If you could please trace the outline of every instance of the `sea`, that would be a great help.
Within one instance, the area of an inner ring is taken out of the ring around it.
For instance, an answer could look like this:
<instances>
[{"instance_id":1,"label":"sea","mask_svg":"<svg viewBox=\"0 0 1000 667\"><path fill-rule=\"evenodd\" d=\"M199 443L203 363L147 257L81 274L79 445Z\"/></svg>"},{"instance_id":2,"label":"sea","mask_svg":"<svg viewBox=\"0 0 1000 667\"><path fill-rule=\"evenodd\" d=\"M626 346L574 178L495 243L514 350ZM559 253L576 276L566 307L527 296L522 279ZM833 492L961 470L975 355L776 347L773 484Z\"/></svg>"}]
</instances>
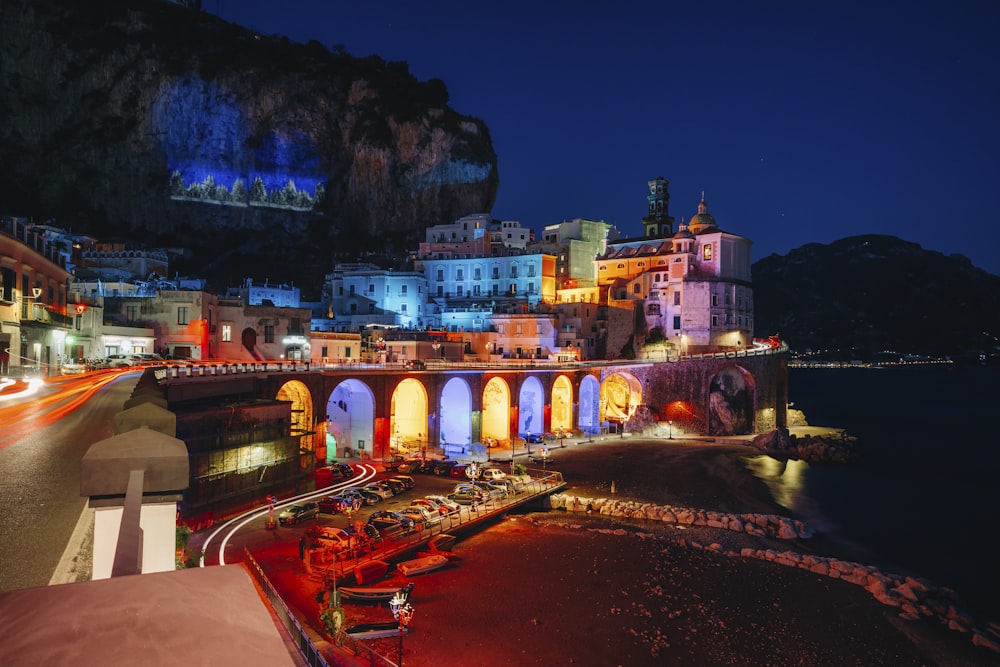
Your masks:
<instances>
[{"instance_id":1,"label":"sea","mask_svg":"<svg viewBox=\"0 0 1000 667\"><path fill-rule=\"evenodd\" d=\"M791 463L787 466L752 465L756 473L768 482L776 499L865 563L885 571L919 577L956 591L962 609L980 619L1000 622L1000 557L995 546L1000 525L1000 444L997 416L1000 405L1000 368L938 364L866 368L794 368L789 370L789 402L804 413L809 425L841 428L859 440L860 460L848 465Z\"/></svg>"}]
</instances>

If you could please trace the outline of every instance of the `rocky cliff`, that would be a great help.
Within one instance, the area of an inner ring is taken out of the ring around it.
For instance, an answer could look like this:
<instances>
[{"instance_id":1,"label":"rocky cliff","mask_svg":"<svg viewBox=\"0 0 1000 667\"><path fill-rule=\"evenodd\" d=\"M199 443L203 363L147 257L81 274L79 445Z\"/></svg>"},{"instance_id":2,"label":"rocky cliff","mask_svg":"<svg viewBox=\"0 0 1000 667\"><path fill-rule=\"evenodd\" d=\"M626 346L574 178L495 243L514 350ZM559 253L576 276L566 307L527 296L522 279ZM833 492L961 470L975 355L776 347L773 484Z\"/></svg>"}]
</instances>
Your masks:
<instances>
[{"instance_id":1,"label":"rocky cliff","mask_svg":"<svg viewBox=\"0 0 1000 667\"><path fill-rule=\"evenodd\" d=\"M257 34L198 11L155 0L104 0L100 2L5 0L0 7L0 183L0 206L4 213L57 219L58 224L105 237L138 238L158 247L194 243L199 267L240 280L245 267L273 266L272 277L286 279L283 269L328 270L330 252L414 246L426 227L492 208L498 182L496 156L485 124L449 109L446 85L439 80L417 82L404 63L332 53L316 42L303 45Z\"/></svg>"},{"instance_id":2,"label":"rocky cliff","mask_svg":"<svg viewBox=\"0 0 1000 667\"><path fill-rule=\"evenodd\" d=\"M889 235L863 235L843 239L830 244L807 244L782 256L772 255L752 265L756 337L778 333L796 351L816 350L826 359L874 359L880 356L898 357L902 354L945 356L974 361L999 357L1000 347L1000 278L973 266L963 255L944 255Z\"/></svg>"}]
</instances>

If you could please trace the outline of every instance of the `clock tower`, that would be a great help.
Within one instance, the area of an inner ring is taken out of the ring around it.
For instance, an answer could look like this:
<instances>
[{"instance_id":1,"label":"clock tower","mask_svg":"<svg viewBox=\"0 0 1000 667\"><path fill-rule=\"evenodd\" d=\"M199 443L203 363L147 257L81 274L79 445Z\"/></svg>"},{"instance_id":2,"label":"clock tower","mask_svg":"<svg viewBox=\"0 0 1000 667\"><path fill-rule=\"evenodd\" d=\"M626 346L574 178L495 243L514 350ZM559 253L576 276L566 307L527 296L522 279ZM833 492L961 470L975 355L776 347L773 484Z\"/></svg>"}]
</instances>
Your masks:
<instances>
[{"instance_id":1,"label":"clock tower","mask_svg":"<svg viewBox=\"0 0 1000 667\"><path fill-rule=\"evenodd\" d=\"M669 194L668 190L669 182L661 176L648 181L649 192L647 196L648 208L648 214L643 219L644 236L648 238L666 238L673 236L673 226L674 218L668 215Z\"/></svg>"}]
</instances>

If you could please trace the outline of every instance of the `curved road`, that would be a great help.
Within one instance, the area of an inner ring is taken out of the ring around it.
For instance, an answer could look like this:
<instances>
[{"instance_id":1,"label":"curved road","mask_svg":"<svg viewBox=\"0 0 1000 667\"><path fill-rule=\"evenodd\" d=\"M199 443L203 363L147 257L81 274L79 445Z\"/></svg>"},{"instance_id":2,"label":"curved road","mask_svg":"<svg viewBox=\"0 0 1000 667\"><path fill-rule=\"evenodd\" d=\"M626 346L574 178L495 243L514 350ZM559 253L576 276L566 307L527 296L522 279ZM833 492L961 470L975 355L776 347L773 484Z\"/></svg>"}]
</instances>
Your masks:
<instances>
[{"instance_id":1,"label":"curved road","mask_svg":"<svg viewBox=\"0 0 1000 667\"><path fill-rule=\"evenodd\" d=\"M87 499L80 496L80 473L82 457L93 443L113 436L113 416L123 408L139 377L137 372L100 372L74 376L56 377L43 382L35 394L28 396L5 390L0 395L0 496L0 591L49 585L86 509Z\"/></svg>"}]
</instances>

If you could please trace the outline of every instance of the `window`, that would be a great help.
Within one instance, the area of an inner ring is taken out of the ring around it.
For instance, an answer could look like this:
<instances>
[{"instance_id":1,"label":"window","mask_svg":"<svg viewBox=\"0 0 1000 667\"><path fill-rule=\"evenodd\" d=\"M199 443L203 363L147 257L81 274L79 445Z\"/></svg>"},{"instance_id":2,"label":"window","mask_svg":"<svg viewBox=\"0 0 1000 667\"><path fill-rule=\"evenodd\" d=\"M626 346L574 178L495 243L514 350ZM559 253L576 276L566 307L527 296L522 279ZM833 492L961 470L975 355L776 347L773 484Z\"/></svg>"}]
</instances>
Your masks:
<instances>
[{"instance_id":1,"label":"window","mask_svg":"<svg viewBox=\"0 0 1000 667\"><path fill-rule=\"evenodd\" d=\"M400 307L400 312L402 313L406 313L407 311L407 304L403 303Z\"/></svg>"},{"instance_id":2,"label":"window","mask_svg":"<svg viewBox=\"0 0 1000 667\"><path fill-rule=\"evenodd\" d=\"M329 355L327 346L322 346L321 349L321 355L324 359L328 357Z\"/></svg>"},{"instance_id":3,"label":"window","mask_svg":"<svg viewBox=\"0 0 1000 667\"><path fill-rule=\"evenodd\" d=\"M177 310L177 325L187 325L189 322L188 307L184 306L179 306Z\"/></svg>"},{"instance_id":4,"label":"window","mask_svg":"<svg viewBox=\"0 0 1000 667\"><path fill-rule=\"evenodd\" d=\"M221 338L222 342L232 342L232 324L222 324Z\"/></svg>"},{"instance_id":5,"label":"window","mask_svg":"<svg viewBox=\"0 0 1000 667\"><path fill-rule=\"evenodd\" d=\"M660 305L657 303L649 303L647 307L647 314L654 315L660 315Z\"/></svg>"},{"instance_id":6,"label":"window","mask_svg":"<svg viewBox=\"0 0 1000 667\"><path fill-rule=\"evenodd\" d=\"M368 292L370 293L374 293L375 289L374 284L371 284L371 282L368 286Z\"/></svg>"},{"instance_id":7,"label":"window","mask_svg":"<svg viewBox=\"0 0 1000 667\"><path fill-rule=\"evenodd\" d=\"M718 316L713 314L711 317L711 326L713 327L717 327L718 325Z\"/></svg>"},{"instance_id":8,"label":"window","mask_svg":"<svg viewBox=\"0 0 1000 667\"><path fill-rule=\"evenodd\" d=\"M713 255L712 248L712 244L706 244L703 248L703 260L709 261L712 260Z\"/></svg>"},{"instance_id":9,"label":"window","mask_svg":"<svg viewBox=\"0 0 1000 667\"><path fill-rule=\"evenodd\" d=\"M373 314L375 311L375 304L373 303L369 303L368 306L368 310L369 314Z\"/></svg>"},{"instance_id":10,"label":"window","mask_svg":"<svg viewBox=\"0 0 1000 667\"><path fill-rule=\"evenodd\" d=\"M440 282L444 280L443 269L438 269L437 272L436 279L439 283Z\"/></svg>"},{"instance_id":11,"label":"window","mask_svg":"<svg viewBox=\"0 0 1000 667\"><path fill-rule=\"evenodd\" d=\"M138 307L135 305L126 305L126 320L129 322L135 322L137 318L138 312Z\"/></svg>"},{"instance_id":12,"label":"window","mask_svg":"<svg viewBox=\"0 0 1000 667\"><path fill-rule=\"evenodd\" d=\"M404 284L401 287L401 293L405 295L406 293L407 295L407 286L408 285Z\"/></svg>"},{"instance_id":13,"label":"window","mask_svg":"<svg viewBox=\"0 0 1000 667\"><path fill-rule=\"evenodd\" d=\"M528 268L528 277L535 277L535 265L529 265Z\"/></svg>"},{"instance_id":14,"label":"window","mask_svg":"<svg viewBox=\"0 0 1000 667\"><path fill-rule=\"evenodd\" d=\"M437 295L438 297L442 297L444 296L443 291L443 286L439 285L438 287L437 285Z\"/></svg>"},{"instance_id":15,"label":"window","mask_svg":"<svg viewBox=\"0 0 1000 667\"><path fill-rule=\"evenodd\" d=\"M641 290L641 285L637 283L633 285L633 293L635 294L639 294Z\"/></svg>"},{"instance_id":16,"label":"window","mask_svg":"<svg viewBox=\"0 0 1000 667\"><path fill-rule=\"evenodd\" d=\"M275 333L273 325L264 325L264 343L275 343Z\"/></svg>"},{"instance_id":17,"label":"window","mask_svg":"<svg viewBox=\"0 0 1000 667\"><path fill-rule=\"evenodd\" d=\"M521 335L522 333L522 324L518 323L515 326L515 335Z\"/></svg>"},{"instance_id":18,"label":"window","mask_svg":"<svg viewBox=\"0 0 1000 667\"><path fill-rule=\"evenodd\" d=\"M355 285L351 284L349 288L349 293L352 297L355 293Z\"/></svg>"},{"instance_id":19,"label":"window","mask_svg":"<svg viewBox=\"0 0 1000 667\"><path fill-rule=\"evenodd\" d=\"M681 327L681 319L679 315L675 315L673 318L673 327L671 327L675 330L679 330Z\"/></svg>"},{"instance_id":20,"label":"window","mask_svg":"<svg viewBox=\"0 0 1000 667\"><path fill-rule=\"evenodd\" d=\"M510 273L510 277L516 279L518 276L518 272L517 265L512 265L511 268Z\"/></svg>"},{"instance_id":21,"label":"window","mask_svg":"<svg viewBox=\"0 0 1000 667\"><path fill-rule=\"evenodd\" d=\"M461 268L457 268L457 273L456 280L460 281L464 280L464 270Z\"/></svg>"},{"instance_id":22,"label":"window","mask_svg":"<svg viewBox=\"0 0 1000 667\"><path fill-rule=\"evenodd\" d=\"M498 285L494 283L492 286L492 292L491 292L493 296L499 296L499 289Z\"/></svg>"},{"instance_id":23,"label":"window","mask_svg":"<svg viewBox=\"0 0 1000 667\"><path fill-rule=\"evenodd\" d=\"M475 296L479 296L480 294L480 286L479 284L475 284L474 286L473 284L473 295Z\"/></svg>"},{"instance_id":24,"label":"window","mask_svg":"<svg viewBox=\"0 0 1000 667\"><path fill-rule=\"evenodd\" d=\"M459 299L460 298L464 296L464 289L462 285L458 285L457 287L456 285L456 295Z\"/></svg>"},{"instance_id":25,"label":"window","mask_svg":"<svg viewBox=\"0 0 1000 667\"><path fill-rule=\"evenodd\" d=\"M474 270L474 280L478 281L481 280L481 270L478 266Z\"/></svg>"},{"instance_id":26,"label":"window","mask_svg":"<svg viewBox=\"0 0 1000 667\"><path fill-rule=\"evenodd\" d=\"M492 273L492 277L494 280L499 279L499 267L494 266L493 269Z\"/></svg>"},{"instance_id":27,"label":"window","mask_svg":"<svg viewBox=\"0 0 1000 667\"><path fill-rule=\"evenodd\" d=\"M718 295L716 294L712 294L711 297L711 306L716 308L719 304L718 303Z\"/></svg>"},{"instance_id":28,"label":"window","mask_svg":"<svg viewBox=\"0 0 1000 667\"><path fill-rule=\"evenodd\" d=\"M673 305L678 306L680 305L680 299L681 295L680 291L674 291L673 296Z\"/></svg>"}]
</instances>

